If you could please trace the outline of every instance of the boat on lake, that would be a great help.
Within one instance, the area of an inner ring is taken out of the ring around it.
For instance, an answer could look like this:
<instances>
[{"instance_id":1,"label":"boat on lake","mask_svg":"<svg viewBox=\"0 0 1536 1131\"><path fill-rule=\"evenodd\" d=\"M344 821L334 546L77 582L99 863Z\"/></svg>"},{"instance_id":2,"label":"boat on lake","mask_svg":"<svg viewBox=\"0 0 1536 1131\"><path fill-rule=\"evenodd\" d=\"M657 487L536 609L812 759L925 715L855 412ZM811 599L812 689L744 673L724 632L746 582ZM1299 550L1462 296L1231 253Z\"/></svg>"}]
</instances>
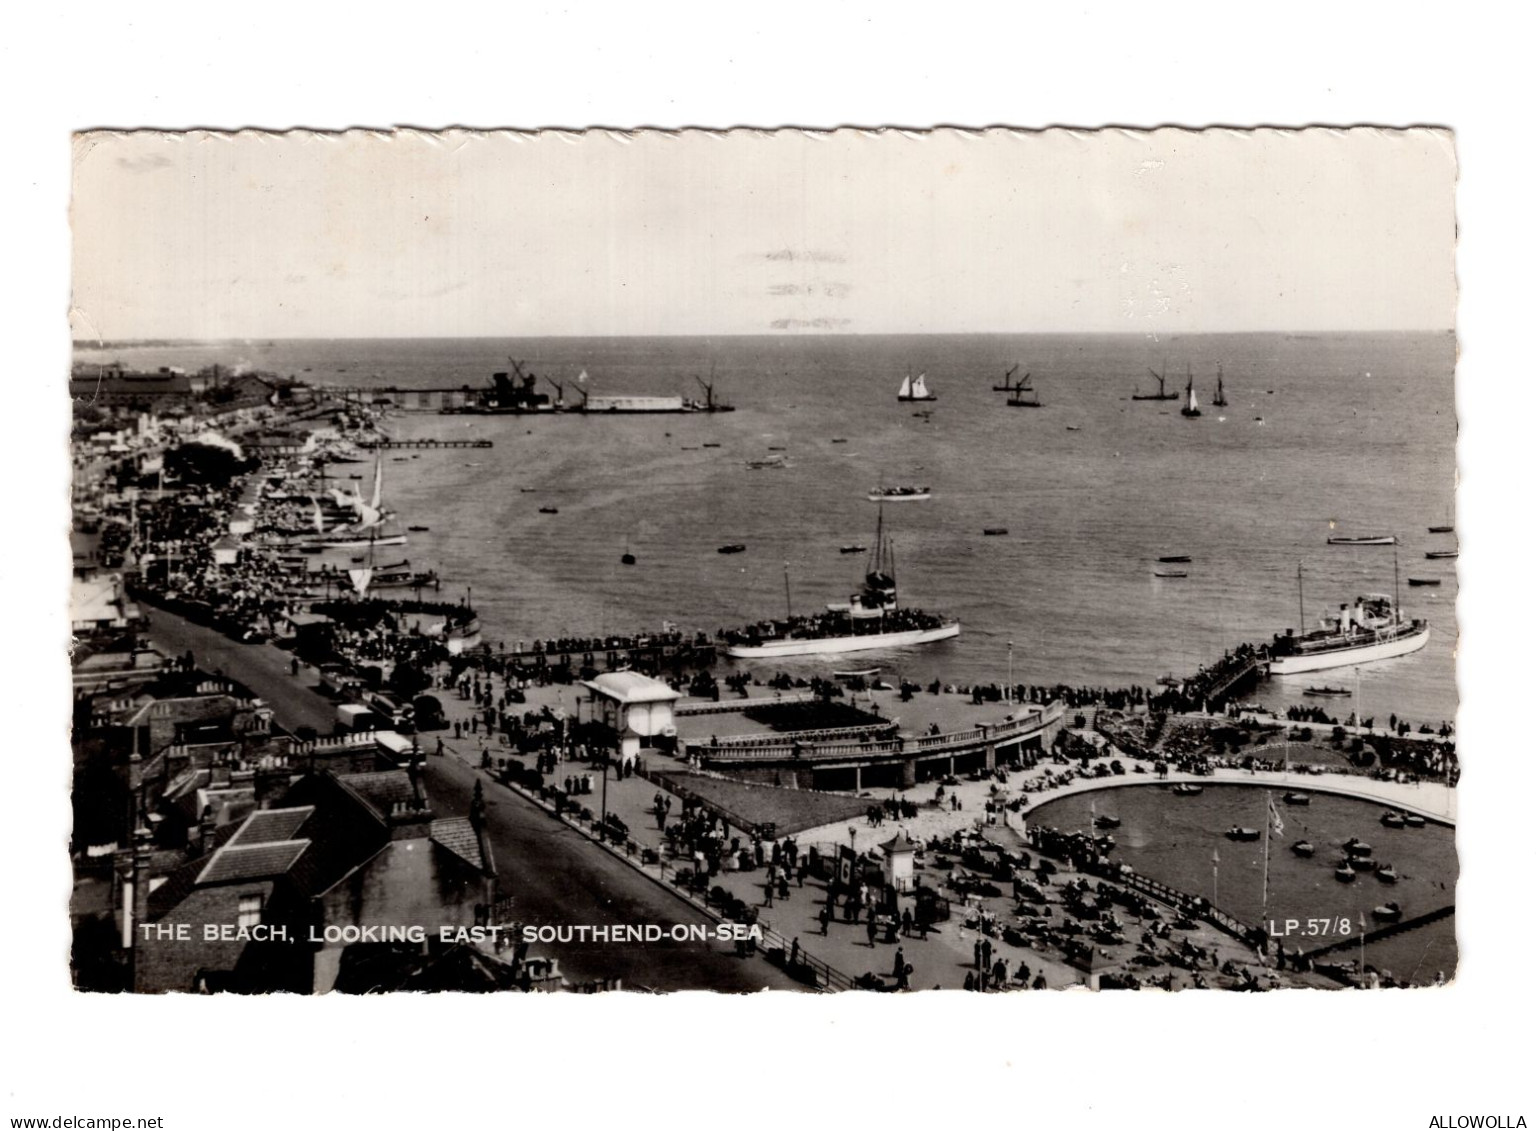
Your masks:
<instances>
[{"instance_id":1,"label":"boat on lake","mask_svg":"<svg viewBox=\"0 0 1536 1131\"><path fill-rule=\"evenodd\" d=\"M1396 545L1398 540L1395 535L1340 536L1327 537L1327 544L1342 546L1363 546Z\"/></svg>"},{"instance_id":2,"label":"boat on lake","mask_svg":"<svg viewBox=\"0 0 1536 1131\"><path fill-rule=\"evenodd\" d=\"M1193 783L1184 782L1175 784L1172 788L1172 792L1178 796L1195 796L1203 793L1203 786Z\"/></svg>"},{"instance_id":3,"label":"boat on lake","mask_svg":"<svg viewBox=\"0 0 1536 1131\"><path fill-rule=\"evenodd\" d=\"M1352 882L1356 879L1356 871L1347 863L1343 863L1336 867L1334 873L1335 877L1338 881L1347 883Z\"/></svg>"},{"instance_id":4,"label":"boat on lake","mask_svg":"<svg viewBox=\"0 0 1536 1131\"><path fill-rule=\"evenodd\" d=\"M716 549L718 554L734 554L744 552L747 548L745 544L735 543L722 545Z\"/></svg>"},{"instance_id":5,"label":"boat on lake","mask_svg":"<svg viewBox=\"0 0 1536 1131\"><path fill-rule=\"evenodd\" d=\"M1387 811L1381 815L1380 821L1383 826L1389 828L1403 828L1407 825L1402 815L1395 811Z\"/></svg>"},{"instance_id":6,"label":"boat on lake","mask_svg":"<svg viewBox=\"0 0 1536 1131\"><path fill-rule=\"evenodd\" d=\"M1258 829L1242 827L1234 825L1225 834L1228 839L1240 842L1257 841L1261 835Z\"/></svg>"},{"instance_id":7,"label":"boat on lake","mask_svg":"<svg viewBox=\"0 0 1536 1131\"><path fill-rule=\"evenodd\" d=\"M1394 866L1390 864L1382 864L1376 870L1376 877L1380 882L1388 884L1395 884L1399 878Z\"/></svg>"},{"instance_id":8,"label":"boat on lake","mask_svg":"<svg viewBox=\"0 0 1536 1131\"><path fill-rule=\"evenodd\" d=\"M1390 902L1384 905L1372 908L1372 917L1383 922L1396 922L1402 919L1402 911L1400 905L1395 902Z\"/></svg>"},{"instance_id":9,"label":"boat on lake","mask_svg":"<svg viewBox=\"0 0 1536 1131\"><path fill-rule=\"evenodd\" d=\"M1315 847L1310 841L1304 840L1298 840L1290 846L1293 853L1300 857L1311 858L1315 853Z\"/></svg>"},{"instance_id":10,"label":"boat on lake","mask_svg":"<svg viewBox=\"0 0 1536 1131\"><path fill-rule=\"evenodd\" d=\"M1408 581L1409 587L1439 587L1442 583L1441 579L1418 578L1409 577Z\"/></svg>"},{"instance_id":11,"label":"boat on lake","mask_svg":"<svg viewBox=\"0 0 1536 1131\"><path fill-rule=\"evenodd\" d=\"M897 398L899 402L909 402L932 401L937 399L936 395L926 387L925 373L921 373L914 379L909 375L904 378L899 388Z\"/></svg>"},{"instance_id":12,"label":"boat on lake","mask_svg":"<svg viewBox=\"0 0 1536 1131\"><path fill-rule=\"evenodd\" d=\"M1427 822L1423 816L1415 813L1403 813L1404 825L1409 828L1424 828Z\"/></svg>"},{"instance_id":13,"label":"boat on lake","mask_svg":"<svg viewBox=\"0 0 1536 1131\"><path fill-rule=\"evenodd\" d=\"M1284 794L1282 798L1283 802L1289 805L1296 805L1303 806L1310 805L1311 795L1296 791L1291 791Z\"/></svg>"}]
</instances>

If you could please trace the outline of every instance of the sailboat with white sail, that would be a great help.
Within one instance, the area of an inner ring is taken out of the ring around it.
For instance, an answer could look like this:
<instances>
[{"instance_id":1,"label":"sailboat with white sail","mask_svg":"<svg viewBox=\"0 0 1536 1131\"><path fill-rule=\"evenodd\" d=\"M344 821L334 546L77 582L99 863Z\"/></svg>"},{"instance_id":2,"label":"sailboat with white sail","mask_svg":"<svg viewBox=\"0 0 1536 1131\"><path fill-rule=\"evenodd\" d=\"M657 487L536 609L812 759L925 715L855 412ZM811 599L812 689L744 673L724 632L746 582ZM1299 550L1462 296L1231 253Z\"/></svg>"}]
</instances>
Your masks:
<instances>
[{"instance_id":1,"label":"sailboat with white sail","mask_svg":"<svg viewBox=\"0 0 1536 1131\"><path fill-rule=\"evenodd\" d=\"M937 397L926 385L926 373L920 373L915 379L909 374L904 378L898 391L898 402L936 401Z\"/></svg>"},{"instance_id":2,"label":"sailboat with white sail","mask_svg":"<svg viewBox=\"0 0 1536 1131\"><path fill-rule=\"evenodd\" d=\"M385 534L381 529L386 517L383 502L383 478L382 457L376 459L374 480L371 498L365 501L357 490L349 494L333 489L337 503L352 508L355 520L325 531L322 513L317 500L315 515L317 529L315 537L304 539L302 545L324 549L371 549L377 546L404 546L408 540L405 533Z\"/></svg>"},{"instance_id":3,"label":"sailboat with white sail","mask_svg":"<svg viewBox=\"0 0 1536 1131\"><path fill-rule=\"evenodd\" d=\"M1192 371L1190 369L1185 394L1185 403L1180 411L1182 416L1186 418L1197 418L1202 415L1193 385Z\"/></svg>"}]
</instances>

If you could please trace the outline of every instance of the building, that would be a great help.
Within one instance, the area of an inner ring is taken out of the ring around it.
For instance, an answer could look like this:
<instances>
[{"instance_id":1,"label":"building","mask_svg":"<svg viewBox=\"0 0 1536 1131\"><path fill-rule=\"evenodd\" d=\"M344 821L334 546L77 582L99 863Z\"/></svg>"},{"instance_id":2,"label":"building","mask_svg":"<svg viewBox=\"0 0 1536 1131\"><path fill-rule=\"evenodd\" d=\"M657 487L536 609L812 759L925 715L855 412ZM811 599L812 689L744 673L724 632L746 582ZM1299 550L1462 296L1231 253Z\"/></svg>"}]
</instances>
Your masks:
<instances>
[{"instance_id":1,"label":"building","mask_svg":"<svg viewBox=\"0 0 1536 1131\"><path fill-rule=\"evenodd\" d=\"M334 986L348 947L404 943L431 954L444 929L485 924L494 900L496 873L479 794L468 818L435 818L414 765L407 769L355 774L313 773L300 778L277 807L256 810L215 833L207 844L190 848L186 862L158 876L148 866L147 837L120 858L123 894L120 915L123 943L131 950L134 991L326 992Z\"/></svg>"},{"instance_id":2,"label":"building","mask_svg":"<svg viewBox=\"0 0 1536 1131\"><path fill-rule=\"evenodd\" d=\"M885 882L900 892L907 892L913 889L915 856L921 846L902 829L895 837L879 846L884 852L883 870Z\"/></svg>"},{"instance_id":3,"label":"building","mask_svg":"<svg viewBox=\"0 0 1536 1131\"><path fill-rule=\"evenodd\" d=\"M620 762L633 763L641 751L672 745L676 736L673 705L682 696L665 682L631 671L621 671L601 674L582 684L591 691L592 721L610 730Z\"/></svg>"}]
</instances>

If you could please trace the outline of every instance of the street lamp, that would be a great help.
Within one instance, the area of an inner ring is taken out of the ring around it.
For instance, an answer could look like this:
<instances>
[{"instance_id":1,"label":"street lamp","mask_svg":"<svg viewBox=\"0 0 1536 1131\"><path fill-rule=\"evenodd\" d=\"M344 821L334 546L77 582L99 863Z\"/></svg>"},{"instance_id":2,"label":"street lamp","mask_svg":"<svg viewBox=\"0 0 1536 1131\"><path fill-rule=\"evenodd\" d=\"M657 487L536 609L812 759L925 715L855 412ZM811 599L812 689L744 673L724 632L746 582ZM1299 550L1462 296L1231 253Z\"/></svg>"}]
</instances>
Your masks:
<instances>
[{"instance_id":1,"label":"street lamp","mask_svg":"<svg viewBox=\"0 0 1536 1131\"><path fill-rule=\"evenodd\" d=\"M1012 698L1014 680L1013 675L1013 654L1014 642L1010 639L1007 643L1008 657L1008 676L1007 687L1005 693L1005 701L1011 704Z\"/></svg>"}]
</instances>

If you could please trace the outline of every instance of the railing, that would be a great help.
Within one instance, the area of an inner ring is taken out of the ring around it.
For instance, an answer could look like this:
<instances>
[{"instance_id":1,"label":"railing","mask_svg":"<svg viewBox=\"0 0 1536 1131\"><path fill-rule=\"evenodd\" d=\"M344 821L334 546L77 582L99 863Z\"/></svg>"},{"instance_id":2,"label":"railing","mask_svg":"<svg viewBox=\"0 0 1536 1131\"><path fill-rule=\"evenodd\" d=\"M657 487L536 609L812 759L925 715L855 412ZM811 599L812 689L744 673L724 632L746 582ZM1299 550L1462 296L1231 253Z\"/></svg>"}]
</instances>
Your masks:
<instances>
[{"instance_id":1,"label":"railing","mask_svg":"<svg viewBox=\"0 0 1536 1131\"><path fill-rule=\"evenodd\" d=\"M722 762L759 760L824 761L855 757L866 758L876 755L897 757L914 756L921 758L972 751L984 742L997 746L1031 735L1061 719L1066 710L1059 701L1012 722L944 734L855 743L803 744L784 743L746 748L729 748L707 744L689 744L688 751L708 761Z\"/></svg>"},{"instance_id":2,"label":"railing","mask_svg":"<svg viewBox=\"0 0 1536 1131\"><path fill-rule=\"evenodd\" d=\"M724 918L716 908L680 880L680 869L662 856L663 848L645 846L630 836L621 838L609 828L606 836L597 834L602 825L596 816L586 822L577 810L562 809L555 812L556 819L563 819L574 827L588 826L586 832L644 874L651 875L650 869L655 868L655 877L682 898L714 919ZM817 988L833 990L858 989L851 977L811 955L802 948L797 955L797 961L813 970L817 978ZM782 947L786 971L792 944L760 918L756 924L763 933L764 942L771 942L775 948ZM677 786L660 773L647 773L642 769L642 776L661 783L671 792L685 800L692 796L686 788ZM515 783L501 782L504 786L548 809L555 808L536 794ZM635 860L636 854L643 854L647 849L657 858L651 863ZM739 818L728 817L722 809L719 814L730 823L739 823ZM700 804L710 805L701 798L692 797Z\"/></svg>"},{"instance_id":3,"label":"railing","mask_svg":"<svg viewBox=\"0 0 1536 1131\"><path fill-rule=\"evenodd\" d=\"M753 707L809 702L813 701L817 698L814 693L806 691L787 693L770 697L743 698L703 703L677 704L674 708L674 716L691 716L742 712Z\"/></svg>"},{"instance_id":4,"label":"railing","mask_svg":"<svg viewBox=\"0 0 1536 1131\"><path fill-rule=\"evenodd\" d=\"M1427 925L1455 915L1455 903L1428 913L1393 923L1368 931L1363 936L1365 946ZM1327 944L1306 953L1305 957L1311 959L1362 945L1362 937L1356 935Z\"/></svg>"}]
</instances>

